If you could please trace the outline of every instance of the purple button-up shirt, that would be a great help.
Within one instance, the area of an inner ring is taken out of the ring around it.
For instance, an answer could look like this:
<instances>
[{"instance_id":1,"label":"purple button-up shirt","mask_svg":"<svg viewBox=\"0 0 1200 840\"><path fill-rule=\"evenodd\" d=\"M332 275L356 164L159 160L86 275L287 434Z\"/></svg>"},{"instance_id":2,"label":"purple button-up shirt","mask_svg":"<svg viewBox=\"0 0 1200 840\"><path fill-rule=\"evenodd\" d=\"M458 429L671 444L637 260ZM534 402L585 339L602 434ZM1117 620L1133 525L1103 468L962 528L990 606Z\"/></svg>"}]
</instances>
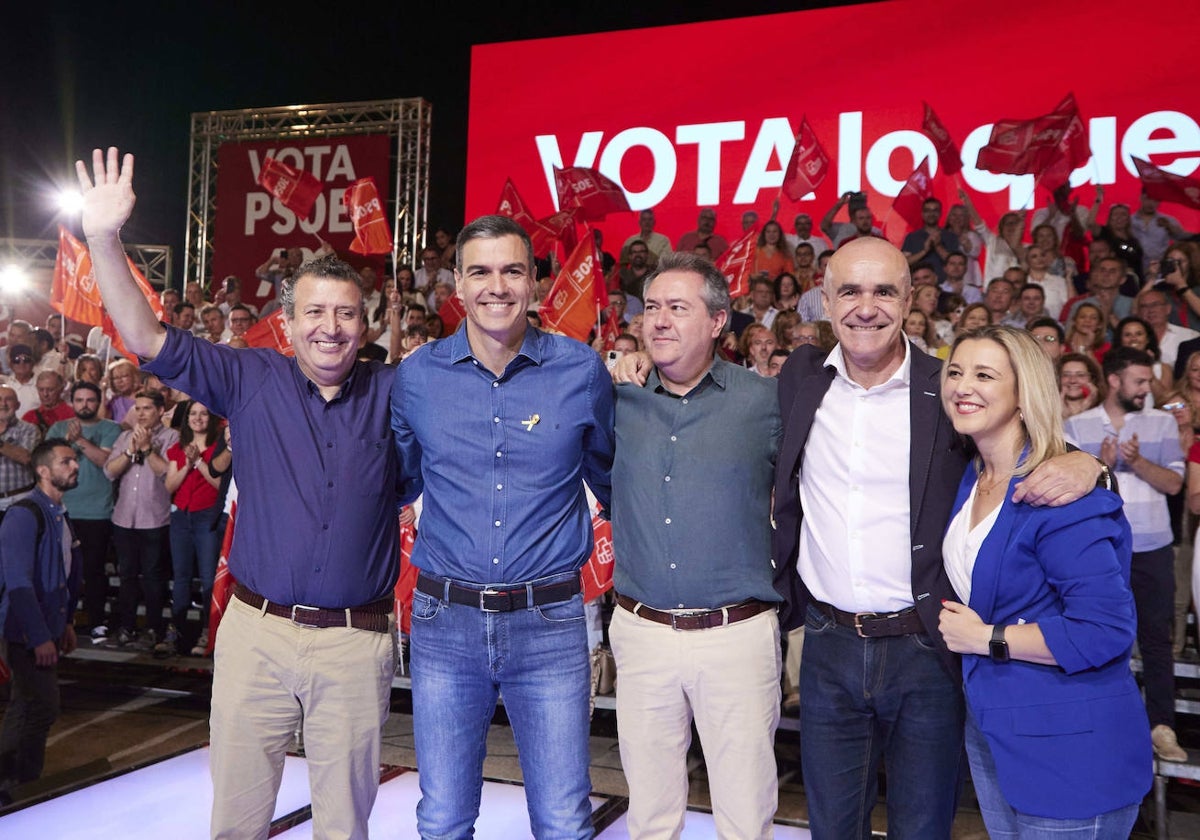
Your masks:
<instances>
[{"instance_id":1,"label":"purple button-up shirt","mask_svg":"<svg viewBox=\"0 0 1200 840\"><path fill-rule=\"evenodd\" d=\"M112 517L113 525L133 529L152 529L168 526L170 518L171 494L165 489L165 472L162 476L156 475L149 463L133 464L117 479L118 494ZM178 441L178 431L160 425L152 435L152 447L164 458L168 448ZM119 436L114 444L106 465L120 457L131 447L132 430L126 430Z\"/></svg>"},{"instance_id":2,"label":"purple button-up shirt","mask_svg":"<svg viewBox=\"0 0 1200 840\"><path fill-rule=\"evenodd\" d=\"M234 476L238 490L235 535L228 562L236 580L274 602L340 609L364 604L390 594L398 576L398 519L397 468L389 421L389 392L395 370L379 363L356 363L337 397L327 402L293 359L265 349L235 349L198 340L189 333L170 327L160 355L142 367L230 420Z\"/></svg>"}]
</instances>

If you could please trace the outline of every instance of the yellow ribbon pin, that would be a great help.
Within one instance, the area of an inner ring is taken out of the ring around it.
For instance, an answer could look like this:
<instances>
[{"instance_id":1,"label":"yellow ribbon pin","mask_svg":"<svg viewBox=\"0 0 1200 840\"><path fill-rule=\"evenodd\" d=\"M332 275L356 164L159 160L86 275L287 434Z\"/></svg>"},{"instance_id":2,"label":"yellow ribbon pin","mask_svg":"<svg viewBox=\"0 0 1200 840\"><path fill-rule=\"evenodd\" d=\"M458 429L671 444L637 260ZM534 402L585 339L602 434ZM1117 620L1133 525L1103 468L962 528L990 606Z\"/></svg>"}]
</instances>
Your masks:
<instances>
[{"instance_id":1,"label":"yellow ribbon pin","mask_svg":"<svg viewBox=\"0 0 1200 840\"><path fill-rule=\"evenodd\" d=\"M529 419L520 422L525 426L527 431L532 431L533 426L537 425L540 421L540 415L536 413L531 415Z\"/></svg>"}]
</instances>

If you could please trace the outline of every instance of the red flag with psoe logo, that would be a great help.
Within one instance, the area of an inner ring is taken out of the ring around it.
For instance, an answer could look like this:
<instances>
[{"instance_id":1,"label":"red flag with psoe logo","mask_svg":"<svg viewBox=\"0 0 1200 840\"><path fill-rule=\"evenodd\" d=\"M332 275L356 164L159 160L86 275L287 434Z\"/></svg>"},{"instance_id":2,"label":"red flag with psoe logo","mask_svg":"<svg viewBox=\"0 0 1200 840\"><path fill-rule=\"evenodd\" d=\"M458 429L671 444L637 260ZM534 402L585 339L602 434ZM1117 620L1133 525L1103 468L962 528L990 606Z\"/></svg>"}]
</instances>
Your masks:
<instances>
[{"instance_id":1,"label":"red flag with psoe logo","mask_svg":"<svg viewBox=\"0 0 1200 840\"><path fill-rule=\"evenodd\" d=\"M290 209L301 219L307 219L317 198L321 191L321 182L309 173L291 166L268 155L264 161L259 173L258 183L266 189L286 207Z\"/></svg>"},{"instance_id":2,"label":"red flag with psoe logo","mask_svg":"<svg viewBox=\"0 0 1200 840\"><path fill-rule=\"evenodd\" d=\"M104 322L103 304L94 276L90 254L86 246L60 225L59 230L59 248L56 260L50 300L50 306L70 320L100 327Z\"/></svg>"},{"instance_id":3,"label":"red flag with psoe logo","mask_svg":"<svg viewBox=\"0 0 1200 840\"><path fill-rule=\"evenodd\" d=\"M528 210L511 179L506 179L497 208L496 213L511 218L523 227L532 238L537 227L536 219Z\"/></svg>"},{"instance_id":4,"label":"red flag with psoe logo","mask_svg":"<svg viewBox=\"0 0 1200 840\"><path fill-rule=\"evenodd\" d=\"M249 347L272 348L286 356L295 356L295 351L286 326L282 309L277 309L269 315L261 319L246 331L243 337Z\"/></svg>"},{"instance_id":5,"label":"red flag with psoe logo","mask_svg":"<svg viewBox=\"0 0 1200 840\"><path fill-rule=\"evenodd\" d=\"M1055 126L1061 126L1062 132L1061 138L1056 148L1049 154L1038 177L1039 182L1052 191L1064 184L1068 183L1071 171L1087 163L1091 153L1083 122L1073 93L1068 93L1045 119Z\"/></svg>"},{"instance_id":6,"label":"red flag with psoe logo","mask_svg":"<svg viewBox=\"0 0 1200 840\"><path fill-rule=\"evenodd\" d=\"M135 282L149 305L157 320L163 320L163 311L160 297L153 289L140 270L126 254L128 267ZM113 349L138 366L139 358L125 346L106 308L103 313L102 331L111 339Z\"/></svg>"},{"instance_id":7,"label":"red flag with psoe logo","mask_svg":"<svg viewBox=\"0 0 1200 840\"><path fill-rule=\"evenodd\" d=\"M717 267L724 275L730 289L730 298L737 298L749 294L750 278L754 271L758 232L758 228L753 228L732 244L717 263Z\"/></svg>"},{"instance_id":8,"label":"red flag with psoe logo","mask_svg":"<svg viewBox=\"0 0 1200 840\"><path fill-rule=\"evenodd\" d=\"M829 158L809 125L806 116L802 119L792 155L786 168L782 190L791 201L799 201L807 194L814 191L825 179L829 168Z\"/></svg>"},{"instance_id":9,"label":"red flag with psoe logo","mask_svg":"<svg viewBox=\"0 0 1200 840\"><path fill-rule=\"evenodd\" d=\"M1176 175L1168 172L1147 161L1134 157L1132 159L1136 167L1144 189L1149 197L1156 200L1180 204L1190 208L1200 210L1200 179Z\"/></svg>"},{"instance_id":10,"label":"red flag with psoe logo","mask_svg":"<svg viewBox=\"0 0 1200 840\"><path fill-rule=\"evenodd\" d=\"M950 136L949 132L928 103L923 102L924 114L921 130L934 144L941 167L947 175L953 175L961 171L962 163L959 149Z\"/></svg>"},{"instance_id":11,"label":"red flag with psoe logo","mask_svg":"<svg viewBox=\"0 0 1200 840\"><path fill-rule=\"evenodd\" d=\"M466 311L462 301L456 294L451 294L439 309L437 313L443 323L443 337L450 335L456 331L459 325L466 316Z\"/></svg>"},{"instance_id":12,"label":"red flag with psoe logo","mask_svg":"<svg viewBox=\"0 0 1200 840\"><path fill-rule=\"evenodd\" d=\"M592 236L581 239L564 264L547 298L539 308L539 312L546 327L585 342L597 322L599 310L608 302L600 262Z\"/></svg>"},{"instance_id":13,"label":"red flag with psoe logo","mask_svg":"<svg viewBox=\"0 0 1200 840\"><path fill-rule=\"evenodd\" d=\"M581 221L601 220L610 212L631 211L628 200L621 186L594 169L585 167L569 167L564 169L554 168L554 175L559 207L563 210L574 210L576 218Z\"/></svg>"},{"instance_id":14,"label":"red flag with psoe logo","mask_svg":"<svg viewBox=\"0 0 1200 840\"><path fill-rule=\"evenodd\" d=\"M914 170L900 190L893 202L893 211L907 223L911 231L923 227L922 208L927 199L934 198L932 188L932 177L930 172L929 159L925 158Z\"/></svg>"},{"instance_id":15,"label":"red flag with psoe logo","mask_svg":"<svg viewBox=\"0 0 1200 840\"><path fill-rule=\"evenodd\" d=\"M593 513L592 522L594 541L593 552L581 570L583 602L587 603L599 597L612 588L614 561L612 527L611 522L602 518L598 513Z\"/></svg>"},{"instance_id":16,"label":"red flag with psoe logo","mask_svg":"<svg viewBox=\"0 0 1200 840\"><path fill-rule=\"evenodd\" d=\"M392 236L373 177L369 176L353 182L343 194L343 202L354 225L355 238L349 247L351 251L361 254L383 254L390 253L392 249Z\"/></svg>"},{"instance_id":17,"label":"red flag with psoe logo","mask_svg":"<svg viewBox=\"0 0 1200 840\"><path fill-rule=\"evenodd\" d=\"M411 555L416 535L416 529L414 523L400 524L399 535L399 574L394 590L394 601L397 624L404 633L411 633L411 605L419 571L411 562Z\"/></svg>"},{"instance_id":18,"label":"red flag with psoe logo","mask_svg":"<svg viewBox=\"0 0 1200 840\"><path fill-rule=\"evenodd\" d=\"M575 226L575 209L561 211L534 222L534 230L530 233L535 257L541 259L547 257L557 242L562 242L565 252L570 253L577 246L577 236Z\"/></svg>"}]
</instances>

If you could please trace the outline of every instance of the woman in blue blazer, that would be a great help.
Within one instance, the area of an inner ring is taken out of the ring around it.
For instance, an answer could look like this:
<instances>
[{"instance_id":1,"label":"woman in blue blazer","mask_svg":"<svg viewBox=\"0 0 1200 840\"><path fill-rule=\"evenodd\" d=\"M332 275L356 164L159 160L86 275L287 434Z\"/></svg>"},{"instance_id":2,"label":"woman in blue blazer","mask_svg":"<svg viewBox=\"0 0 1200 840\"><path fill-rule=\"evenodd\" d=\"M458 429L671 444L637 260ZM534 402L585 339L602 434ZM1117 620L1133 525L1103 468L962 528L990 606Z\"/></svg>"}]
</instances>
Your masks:
<instances>
[{"instance_id":1,"label":"woman in blue blazer","mask_svg":"<svg viewBox=\"0 0 1200 840\"><path fill-rule=\"evenodd\" d=\"M979 454L962 479L944 545L946 571L963 604L945 600L938 624L950 650L960 653L968 712L966 740L972 780L990 837L1127 838L1152 779L1152 753L1147 715L1128 662L1137 624L1130 586L1131 537L1119 496L1101 488L1062 508L1012 503L1013 485L1046 458L1065 452L1060 401L1051 366L1033 338L1023 330L990 325L958 337L942 375L942 401L956 431L971 438Z\"/></svg>"}]
</instances>

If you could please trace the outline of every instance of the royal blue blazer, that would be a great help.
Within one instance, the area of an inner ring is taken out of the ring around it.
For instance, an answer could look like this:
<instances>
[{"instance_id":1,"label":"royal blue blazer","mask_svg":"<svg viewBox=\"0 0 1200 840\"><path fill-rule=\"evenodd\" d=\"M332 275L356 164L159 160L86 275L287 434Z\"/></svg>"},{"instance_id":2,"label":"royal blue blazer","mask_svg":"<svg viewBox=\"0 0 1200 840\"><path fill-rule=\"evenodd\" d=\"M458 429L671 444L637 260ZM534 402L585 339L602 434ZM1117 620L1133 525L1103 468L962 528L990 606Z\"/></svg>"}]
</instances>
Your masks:
<instances>
[{"instance_id":1,"label":"royal blue blazer","mask_svg":"<svg viewBox=\"0 0 1200 840\"><path fill-rule=\"evenodd\" d=\"M981 545L974 567L969 605L987 624L1037 623L1058 664L1051 666L1014 660L1000 665L983 655L962 656L964 688L970 708L991 749L1001 790L1009 805L1024 813L1051 818L1082 819L1141 801L1151 786L1153 760L1146 709L1130 667L1130 652L1136 633L1136 614L1130 585L1131 533L1118 494L1098 488L1076 502L1058 507L1039 507L1011 502L1015 476L992 529ZM953 510L961 510L977 477L972 464L962 479Z\"/></svg>"}]
</instances>

